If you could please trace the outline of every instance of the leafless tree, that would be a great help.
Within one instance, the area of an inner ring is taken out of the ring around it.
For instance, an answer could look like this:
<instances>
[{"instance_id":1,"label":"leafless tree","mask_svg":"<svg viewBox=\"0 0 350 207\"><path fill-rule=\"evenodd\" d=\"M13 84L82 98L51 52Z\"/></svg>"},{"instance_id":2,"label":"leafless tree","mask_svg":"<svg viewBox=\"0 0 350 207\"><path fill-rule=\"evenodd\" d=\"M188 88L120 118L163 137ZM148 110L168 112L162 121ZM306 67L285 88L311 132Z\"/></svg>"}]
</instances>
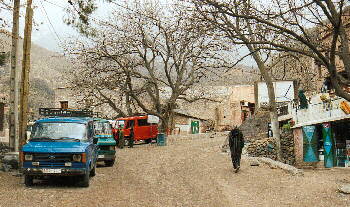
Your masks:
<instances>
[{"instance_id":1,"label":"leafless tree","mask_svg":"<svg viewBox=\"0 0 350 207\"><path fill-rule=\"evenodd\" d=\"M269 30L258 25L249 19L246 19L238 17L232 17L229 12L245 15L253 15L254 9L247 1L242 2L239 5L238 2L224 3L219 3L222 1L200 1L196 0L192 1L195 8L195 13L197 20L203 22L204 26L207 28L221 32L222 36L230 40L231 44L238 46L243 45L249 50L248 54L242 56L237 60L240 61L248 56L252 56L257 65L264 80L267 86L269 99L269 108L273 134L274 138L276 141L276 146L278 154L277 156L279 160L281 159L279 122L278 121L276 99L273 85L273 81L268 64L271 56L272 55L270 50L266 50L264 44L259 44L259 42L267 39L276 40L277 36L271 36Z\"/></svg>"},{"instance_id":2,"label":"leafless tree","mask_svg":"<svg viewBox=\"0 0 350 207\"><path fill-rule=\"evenodd\" d=\"M94 31L90 25L93 21L93 17L92 16L94 12L98 9L98 2L106 2L111 3L116 1L118 0L68 0L67 2L69 6L66 7L66 17L64 18L64 22L68 25L70 25L77 29L79 33L88 36L94 35L96 31Z\"/></svg>"},{"instance_id":3,"label":"leafless tree","mask_svg":"<svg viewBox=\"0 0 350 207\"><path fill-rule=\"evenodd\" d=\"M189 97L185 95L187 91L211 70L219 70L225 62L218 52L226 49L220 40L208 34L206 30L201 30L192 22L183 9L171 4L166 9L150 1L144 4L137 2L123 5L123 8L114 14L112 22L99 22L98 28L100 32L97 36L90 39L90 46L81 47L73 52L86 65L85 69L93 68L92 74L97 74L102 78L113 76L112 85L122 94L129 97L123 100L129 100L144 112L158 116L162 121L162 130L167 129L171 124L169 123L173 116L173 111L177 106L177 101L181 99L189 101L199 100L199 97ZM100 88L106 88L106 85L99 85Z\"/></svg>"},{"instance_id":4,"label":"leafless tree","mask_svg":"<svg viewBox=\"0 0 350 207\"><path fill-rule=\"evenodd\" d=\"M9 0L0 0L0 14L6 11L10 11L12 10L11 1ZM2 30L1 29L7 26L8 26L9 23L7 21L3 16L0 16L0 33L2 33Z\"/></svg>"},{"instance_id":5,"label":"leafless tree","mask_svg":"<svg viewBox=\"0 0 350 207\"><path fill-rule=\"evenodd\" d=\"M263 45L265 49L269 50L298 53L298 54L312 58L318 64L327 69L333 86L337 95L350 100L349 88L350 82L350 72L349 33L348 25L349 23L349 2L345 0L339 0L335 1L327 0L303 0L299 1L293 0L271 0L267 2L251 0L232 0L228 1L212 0L204 0L203 3L212 6L231 18L237 18L244 19L252 23L258 28L262 28L269 32L269 36L274 38L267 38L254 41L250 44L256 44ZM243 5L249 5L249 12L244 12L244 10L233 10L231 5Z\"/></svg>"}]
</instances>

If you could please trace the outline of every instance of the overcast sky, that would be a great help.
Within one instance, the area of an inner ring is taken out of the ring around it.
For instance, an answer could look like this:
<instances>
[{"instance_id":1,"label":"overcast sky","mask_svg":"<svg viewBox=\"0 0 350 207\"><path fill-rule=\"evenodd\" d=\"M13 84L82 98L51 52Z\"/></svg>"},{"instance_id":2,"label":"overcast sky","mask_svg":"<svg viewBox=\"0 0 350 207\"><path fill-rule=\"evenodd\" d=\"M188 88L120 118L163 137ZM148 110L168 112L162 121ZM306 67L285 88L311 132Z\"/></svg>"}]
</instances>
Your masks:
<instances>
[{"instance_id":1,"label":"overcast sky","mask_svg":"<svg viewBox=\"0 0 350 207\"><path fill-rule=\"evenodd\" d=\"M79 34L70 26L66 25L63 21L66 14L65 9L68 5L67 1L59 0L41 0L37 1L34 1L36 7L34 16L35 20L39 25L34 28L32 38L33 42L43 47L53 51L59 52L63 51L61 45L67 38L72 37L79 38ZM94 15L94 18L99 19L107 16L112 10L103 3L99 4L99 8Z\"/></svg>"},{"instance_id":2,"label":"overcast sky","mask_svg":"<svg viewBox=\"0 0 350 207\"><path fill-rule=\"evenodd\" d=\"M68 5L69 6L66 0L35 0L33 2L35 10L34 11L34 20L36 24L33 28L32 37L32 41L36 44L49 50L57 52L63 52L62 45L67 38L78 38L80 37L79 33L74 30L71 26L66 25L63 21L66 14L65 9ZM116 6L116 5L100 2L98 6L98 10L94 13L93 18L96 19L102 19L108 17ZM23 17L26 9L22 7L21 9L22 19L21 17L20 32L21 36L23 36L24 24L24 19ZM254 65L251 58L247 58L246 60L241 63L249 66ZM9 20L12 19L12 14L10 13L5 14ZM167 0L161 0L162 4L167 4ZM243 54L247 51L242 50ZM8 30L12 30L9 27Z\"/></svg>"},{"instance_id":3,"label":"overcast sky","mask_svg":"<svg viewBox=\"0 0 350 207\"><path fill-rule=\"evenodd\" d=\"M66 14L65 9L70 4L65 0L33 0L34 16L34 20L35 24L33 27L32 37L32 41L36 44L52 51L58 52L62 52L63 50L61 46L65 39L72 37L79 38L79 33L74 30L71 26L66 25L63 21ZM99 9L95 12L93 18L98 19L105 18L112 12L113 8L105 3L99 3ZM24 22L25 8L21 6L20 30L20 34L23 38ZM4 12L0 15L3 17L10 23L12 19L12 13L8 12ZM9 25L8 30L11 31L11 25ZM20 2L24 5L25 0Z\"/></svg>"}]
</instances>

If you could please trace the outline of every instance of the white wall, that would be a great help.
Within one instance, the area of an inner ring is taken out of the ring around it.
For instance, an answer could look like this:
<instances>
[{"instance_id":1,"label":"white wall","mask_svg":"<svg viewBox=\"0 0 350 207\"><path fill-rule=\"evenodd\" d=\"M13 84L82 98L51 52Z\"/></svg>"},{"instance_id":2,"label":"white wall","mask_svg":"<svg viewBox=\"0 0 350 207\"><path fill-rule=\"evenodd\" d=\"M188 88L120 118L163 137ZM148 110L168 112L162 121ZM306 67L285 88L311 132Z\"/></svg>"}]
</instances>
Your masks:
<instances>
[{"instance_id":1,"label":"white wall","mask_svg":"<svg viewBox=\"0 0 350 207\"><path fill-rule=\"evenodd\" d=\"M276 99L276 102L287 102L291 101L295 98L294 95L294 88L293 81L275 81L277 82L273 82ZM268 95L267 86L265 82L258 82L257 87L258 85L258 106L262 105L260 104L263 103L268 103L269 101Z\"/></svg>"}]
</instances>

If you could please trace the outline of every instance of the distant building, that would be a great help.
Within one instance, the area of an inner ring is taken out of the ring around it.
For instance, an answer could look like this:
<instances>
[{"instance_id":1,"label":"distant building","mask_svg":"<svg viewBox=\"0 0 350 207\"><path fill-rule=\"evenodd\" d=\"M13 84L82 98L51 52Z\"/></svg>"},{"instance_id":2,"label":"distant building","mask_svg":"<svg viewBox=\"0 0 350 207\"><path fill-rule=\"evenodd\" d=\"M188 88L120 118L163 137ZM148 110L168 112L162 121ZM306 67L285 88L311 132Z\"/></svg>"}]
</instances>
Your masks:
<instances>
[{"instance_id":1,"label":"distant building","mask_svg":"<svg viewBox=\"0 0 350 207\"><path fill-rule=\"evenodd\" d=\"M224 99L222 103L218 105L215 109L215 116L216 130L228 130L233 127L241 125L245 120L253 115L255 110L254 93L254 89L253 85L238 85L234 86L228 87L228 93L227 99Z\"/></svg>"},{"instance_id":2,"label":"distant building","mask_svg":"<svg viewBox=\"0 0 350 207\"><path fill-rule=\"evenodd\" d=\"M194 134L203 133L206 131L207 127L206 120L190 115L188 112L181 110L176 110L173 112L175 112L173 120L173 130L172 134Z\"/></svg>"},{"instance_id":3,"label":"distant building","mask_svg":"<svg viewBox=\"0 0 350 207\"><path fill-rule=\"evenodd\" d=\"M58 108L76 108L78 107L76 101L76 96L73 96L72 93L72 89L68 87L59 87L54 89L55 93L55 107Z\"/></svg>"},{"instance_id":4,"label":"distant building","mask_svg":"<svg viewBox=\"0 0 350 207\"><path fill-rule=\"evenodd\" d=\"M180 108L185 109L190 114L195 117L199 117L204 120L210 120L210 125L213 124L216 131L229 130L234 126L238 126L242 124L242 122L248 118L253 115L255 109L254 96L254 85L235 85L233 86L209 86L201 88L211 97L212 101L204 100L199 101L192 103L182 104Z\"/></svg>"}]
</instances>

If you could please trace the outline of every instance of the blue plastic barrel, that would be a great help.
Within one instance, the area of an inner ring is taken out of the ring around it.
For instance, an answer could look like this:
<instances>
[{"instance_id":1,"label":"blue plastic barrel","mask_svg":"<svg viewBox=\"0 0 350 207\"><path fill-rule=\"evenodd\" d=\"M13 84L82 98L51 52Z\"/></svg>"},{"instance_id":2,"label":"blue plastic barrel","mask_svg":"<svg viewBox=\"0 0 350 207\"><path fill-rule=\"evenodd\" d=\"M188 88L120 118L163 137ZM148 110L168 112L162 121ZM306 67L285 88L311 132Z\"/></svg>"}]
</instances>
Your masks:
<instances>
[{"instance_id":1,"label":"blue plastic barrel","mask_svg":"<svg viewBox=\"0 0 350 207\"><path fill-rule=\"evenodd\" d=\"M159 133L157 136L157 145L160 146L166 146L166 135L163 133Z\"/></svg>"}]
</instances>

